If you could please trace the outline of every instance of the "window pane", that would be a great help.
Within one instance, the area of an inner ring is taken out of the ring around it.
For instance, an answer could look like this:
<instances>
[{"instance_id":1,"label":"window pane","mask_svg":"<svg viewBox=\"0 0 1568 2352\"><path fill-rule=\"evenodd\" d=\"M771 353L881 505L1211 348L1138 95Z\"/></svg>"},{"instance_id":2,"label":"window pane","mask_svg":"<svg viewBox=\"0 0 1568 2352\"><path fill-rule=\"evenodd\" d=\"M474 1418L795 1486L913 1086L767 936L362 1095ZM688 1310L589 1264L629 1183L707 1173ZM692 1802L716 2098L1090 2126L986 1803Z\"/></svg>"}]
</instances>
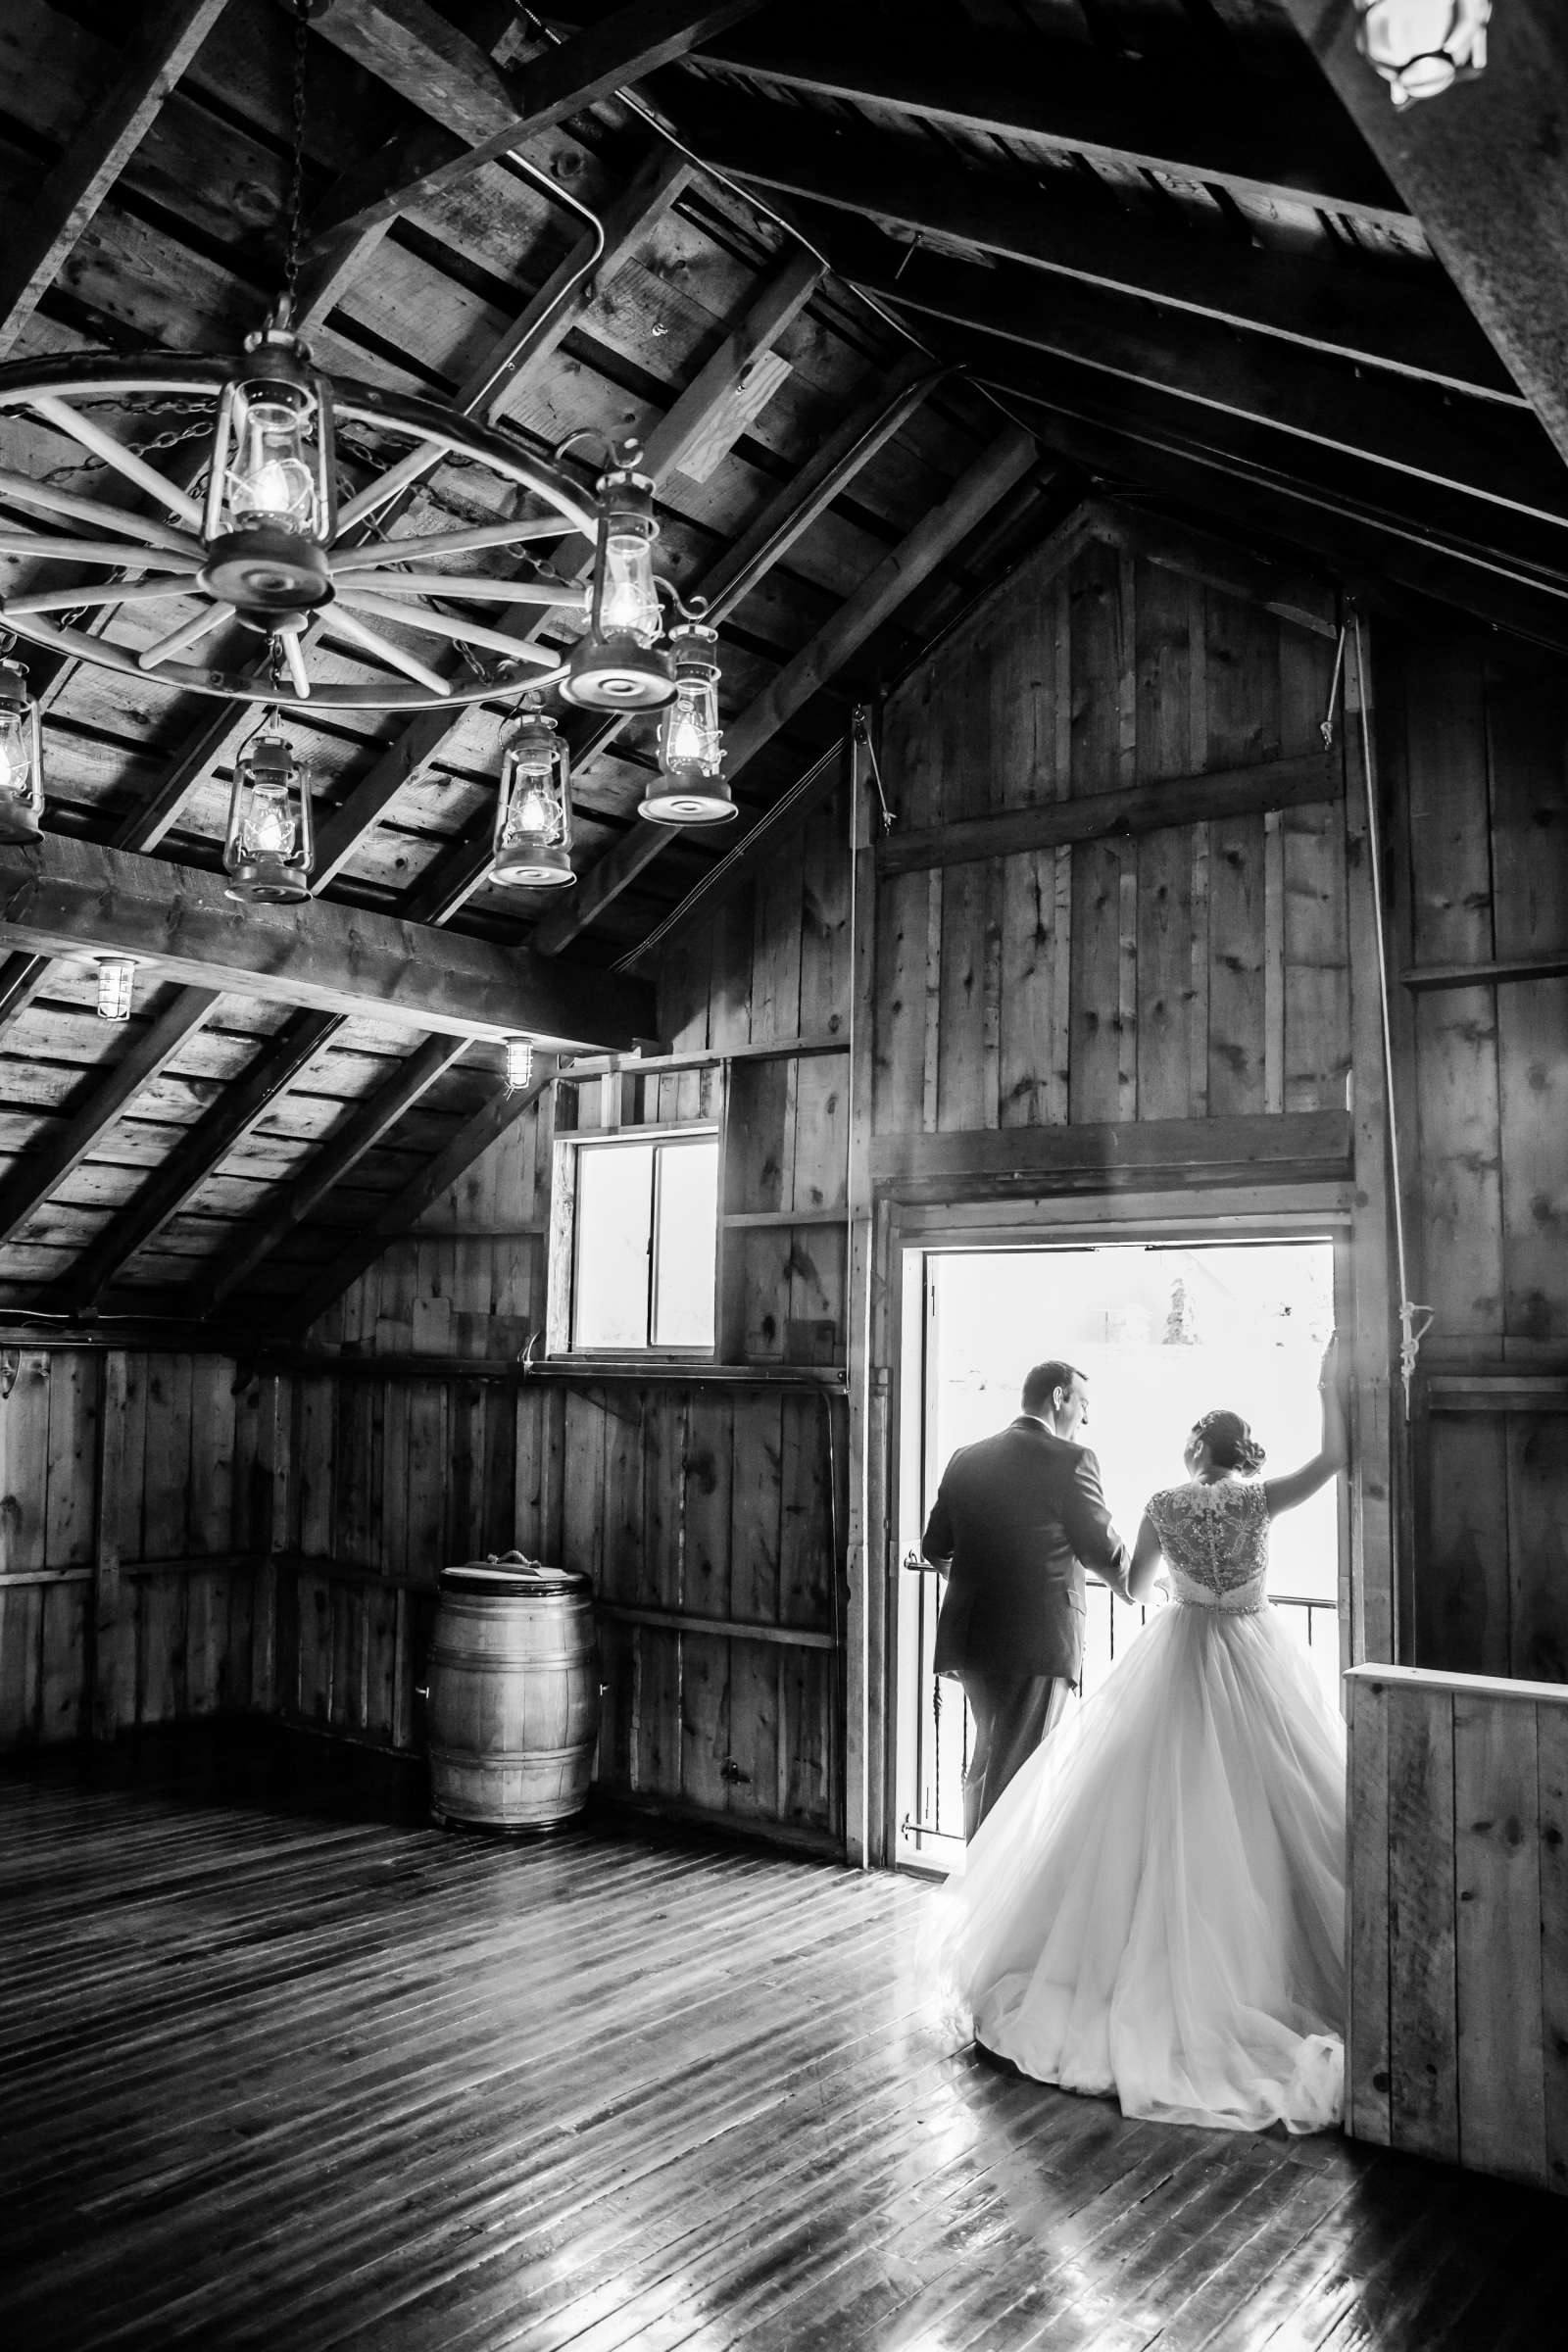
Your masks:
<instances>
[{"instance_id":1,"label":"window pane","mask_svg":"<svg viewBox=\"0 0 1568 2352\"><path fill-rule=\"evenodd\" d=\"M659 1147L658 1226L654 1265L653 1344L658 1347L712 1348L714 1332L714 1280L716 1225L717 1139Z\"/></svg>"},{"instance_id":2,"label":"window pane","mask_svg":"<svg viewBox=\"0 0 1568 2352\"><path fill-rule=\"evenodd\" d=\"M653 1147L645 1143L584 1148L577 1154L576 1235L572 1344L577 1348L645 1348L648 1343L648 1299Z\"/></svg>"}]
</instances>

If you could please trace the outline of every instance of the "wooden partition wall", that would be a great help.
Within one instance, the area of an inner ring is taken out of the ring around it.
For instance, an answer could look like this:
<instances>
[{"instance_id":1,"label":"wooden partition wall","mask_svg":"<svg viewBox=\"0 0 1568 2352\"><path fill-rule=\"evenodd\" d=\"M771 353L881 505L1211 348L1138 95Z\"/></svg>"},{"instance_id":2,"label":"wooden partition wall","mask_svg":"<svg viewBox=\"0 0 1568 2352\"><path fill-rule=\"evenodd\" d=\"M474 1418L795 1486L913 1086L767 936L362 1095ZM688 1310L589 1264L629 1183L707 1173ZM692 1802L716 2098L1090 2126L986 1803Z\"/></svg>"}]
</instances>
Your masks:
<instances>
[{"instance_id":1,"label":"wooden partition wall","mask_svg":"<svg viewBox=\"0 0 1568 2352\"><path fill-rule=\"evenodd\" d=\"M1354 2136L1568 2192L1568 1688L1532 1682L1364 1667L1349 1676L1351 1860L1348 1922L1349 1990L1347 2043L1347 2127Z\"/></svg>"},{"instance_id":2,"label":"wooden partition wall","mask_svg":"<svg viewBox=\"0 0 1568 2352\"><path fill-rule=\"evenodd\" d=\"M1386 649L1383 741L1398 823L1389 880L1400 981L1397 997L1412 1289L1433 1314L1416 1390L1411 1656L1425 1665L1494 1675L1568 1680L1568 694L1558 662L1503 640L1454 637Z\"/></svg>"}]
</instances>

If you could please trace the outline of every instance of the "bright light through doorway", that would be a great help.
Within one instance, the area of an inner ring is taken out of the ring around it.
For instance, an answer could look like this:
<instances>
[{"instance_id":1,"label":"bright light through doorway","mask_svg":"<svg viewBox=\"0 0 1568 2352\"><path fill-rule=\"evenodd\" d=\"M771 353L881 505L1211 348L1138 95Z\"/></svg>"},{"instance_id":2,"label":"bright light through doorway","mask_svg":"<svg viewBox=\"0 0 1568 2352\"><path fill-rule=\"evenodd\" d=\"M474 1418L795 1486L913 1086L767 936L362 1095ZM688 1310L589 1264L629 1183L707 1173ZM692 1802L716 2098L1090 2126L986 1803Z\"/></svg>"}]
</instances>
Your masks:
<instances>
[{"instance_id":1,"label":"bright light through doorway","mask_svg":"<svg viewBox=\"0 0 1568 2352\"><path fill-rule=\"evenodd\" d=\"M1268 1454L1264 1475L1294 1469L1318 1451L1321 1425L1317 1383L1323 1350L1333 1328L1334 1250L1329 1240L1171 1246L1129 1244L995 1251L933 1252L927 1259L925 1507L954 1449L994 1432L1015 1416L1023 1375L1033 1363L1054 1356L1074 1362L1088 1378L1090 1408L1084 1439L1098 1453L1111 1515L1130 1545L1150 1494L1183 1481L1182 1450L1193 1423L1205 1409L1223 1405L1244 1414ZM1307 1503L1272 1528L1270 1589L1286 1626L1301 1642L1331 1703L1339 1704L1338 1589L1340 1518L1333 1483ZM938 1788L930 1722L919 1740L921 1789L901 1792L906 1853L910 1821L939 1806L944 1833L951 1829L959 1764L956 1686L949 1683ZM1084 1688L1097 1684L1144 1620L1091 1580ZM916 1669L920 1691L901 1690L901 1705L932 1709L927 1656ZM926 1859L952 1863L956 1849L946 1838L918 1841ZM927 1653L934 1592L923 1610ZM915 1752L907 1733L901 1752Z\"/></svg>"}]
</instances>

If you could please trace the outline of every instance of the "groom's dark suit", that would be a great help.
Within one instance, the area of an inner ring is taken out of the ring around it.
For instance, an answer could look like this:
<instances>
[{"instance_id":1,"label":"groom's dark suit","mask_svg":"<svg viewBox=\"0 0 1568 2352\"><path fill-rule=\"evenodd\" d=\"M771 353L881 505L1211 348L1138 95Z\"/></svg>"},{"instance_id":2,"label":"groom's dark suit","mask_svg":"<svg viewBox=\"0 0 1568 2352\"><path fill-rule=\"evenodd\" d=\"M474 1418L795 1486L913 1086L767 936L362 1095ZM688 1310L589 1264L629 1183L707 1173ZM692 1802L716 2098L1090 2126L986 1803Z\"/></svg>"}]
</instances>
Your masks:
<instances>
[{"instance_id":1,"label":"groom's dark suit","mask_svg":"<svg viewBox=\"0 0 1568 2352\"><path fill-rule=\"evenodd\" d=\"M1023 1414L1004 1430L956 1453L947 1466L921 1542L925 1559L952 1569L936 1634L935 1671L958 1675L975 1718L977 1735L964 1785L965 1837L972 1836L1006 1785L1059 1715L1081 1673L1086 1569L1129 1600L1130 1552L1110 1522L1093 1451L1055 1437L1039 1418Z\"/></svg>"}]
</instances>

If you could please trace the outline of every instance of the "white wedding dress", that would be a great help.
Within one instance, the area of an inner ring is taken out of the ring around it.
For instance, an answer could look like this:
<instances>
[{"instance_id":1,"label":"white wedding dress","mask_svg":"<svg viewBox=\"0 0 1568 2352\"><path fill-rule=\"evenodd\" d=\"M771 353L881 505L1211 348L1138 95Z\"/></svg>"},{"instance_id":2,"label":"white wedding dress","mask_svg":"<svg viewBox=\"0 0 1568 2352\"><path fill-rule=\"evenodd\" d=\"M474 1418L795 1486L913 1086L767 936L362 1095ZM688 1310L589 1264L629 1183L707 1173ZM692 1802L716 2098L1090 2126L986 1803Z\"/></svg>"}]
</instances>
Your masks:
<instances>
[{"instance_id":1,"label":"white wedding dress","mask_svg":"<svg viewBox=\"0 0 1568 2352\"><path fill-rule=\"evenodd\" d=\"M1239 1481L1185 1486L1156 1494L1148 1506L1171 1571L1174 1603L1154 1616L1101 1686L1058 1725L1007 1788L968 1848L965 1875L947 1896L946 1967L978 2040L1037 2079L1081 2092L1116 2094L1126 2115L1244 2130L1279 2123L1299 2133L1338 2125L1343 2101L1345 1733L1265 1597L1268 1512L1262 1485Z\"/></svg>"}]
</instances>

